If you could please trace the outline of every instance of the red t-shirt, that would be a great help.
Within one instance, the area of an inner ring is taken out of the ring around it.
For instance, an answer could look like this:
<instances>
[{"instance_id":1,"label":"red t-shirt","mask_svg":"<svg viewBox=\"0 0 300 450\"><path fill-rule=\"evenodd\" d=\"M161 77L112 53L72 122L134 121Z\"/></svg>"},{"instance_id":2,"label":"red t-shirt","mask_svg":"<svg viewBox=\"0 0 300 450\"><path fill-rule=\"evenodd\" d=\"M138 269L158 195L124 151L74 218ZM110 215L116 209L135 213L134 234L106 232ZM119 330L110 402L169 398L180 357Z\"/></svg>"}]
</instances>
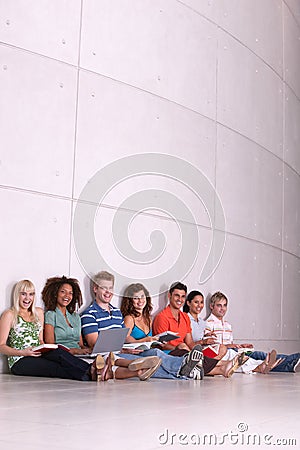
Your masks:
<instances>
[{"instance_id":1,"label":"red t-shirt","mask_svg":"<svg viewBox=\"0 0 300 450\"><path fill-rule=\"evenodd\" d=\"M179 310L179 320L177 321L174 317L172 313L169 305L159 313L156 316L153 323L153 336L154 335L167 331L177 332L180 338L167 342L175 347L181 343L183 343L187 333L191 333L191 327L190 320L187 314Z\"/></svg>"}]
</instances>

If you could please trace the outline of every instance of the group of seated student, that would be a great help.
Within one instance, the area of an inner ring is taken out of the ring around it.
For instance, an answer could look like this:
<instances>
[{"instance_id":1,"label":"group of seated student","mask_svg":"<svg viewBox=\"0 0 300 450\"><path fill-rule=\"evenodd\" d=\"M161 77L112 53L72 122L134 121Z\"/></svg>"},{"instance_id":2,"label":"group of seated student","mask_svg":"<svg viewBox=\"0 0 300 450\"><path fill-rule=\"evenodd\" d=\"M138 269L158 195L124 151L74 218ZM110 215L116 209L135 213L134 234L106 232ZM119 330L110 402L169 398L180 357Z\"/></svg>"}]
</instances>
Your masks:
<instances>
[{"instance_id":1,"label":"group of seated student","mask_svg":"<svg viewBox=\"0 0 300 450\"><path fill-rule=\"evenodd\" d=\"M211 314L206 323L199 317L204 305L203 295L197 291L193 291L187 296L187 287L180 282L173 283L168 293L169 304L164 310L157 314L152 324L151 313L153 308L150 295L146 287L139 283L129 285L125 290L120 309L111 304L114 288L114 276L104 270L93 277L92 288L95 298L92 304L84 310L80 317L76 311L82 306L82 296L78 280L64 276L49 278L41 292L46 311L35 306L35 288L30 280L22 280L15 285L13 297L13 307L3 313L0 320L0 353L7 355L9 367L13 374L20 375L65 378L84 381L106 381L113 378L122 379L136 377L142 381L152 378L183 379L202 379L204 375L222 375L227 378L237 371L248 373L255 372L266 374L271 371L298 371L300 354L286 355L278 355L274 349L269 353L253 351L250 358L243 353L237 353L236 349L243 347L251 349L251 344L233 344L232 327L224 318L227 308L227 299L224 294L218 292L211 297L210 304ZM102 329L128 327L129 331L126 343L157 341L157 334L170 330L179 334L177 339L146 350L123 349L120 354L109 353L106 357L99 355L91 363L84 359L92 350ZM202 354L202 346L219 343L219 354L213 359ZM34 348L42 343L59 344L69 349L59 348L44 352L35 351Z\"/></svg>"},{"instance_id":2,"label":"group of seated student","mask_svg":"<svg viewBox=\"0 0 300 450\"><path fill-rule=\"evenodd\" d=\"M197 341L203 345L216 344L220 344L220 352L223 360L227 360L232 358L236 354L236 350L241 349L249 350L250 357L237 370L237 372L247 373L256 372L260 373L277 372L300 372L300 353L294 353L290 355L284 354L278 354L274 349L269 353L258 351L253 349L253 344L249 343L238 344L234 342L233 337L232 326L224 317L226 314L228 306L228 298L221 292L216 292L210 298L209 302L210 314L206 321L201 318L200 314L204 306L204 298L202 293L198 291L191 291L187 296L182 310L187 313L191 322L192 334L194 341Z\"/></svg>"},{"instance_id":3,"label":"group of seated student","mask_svg":"<svg viewBox=\"0 0 300 450\"><path fill-rule=\"evenodd\" d=\"M230 357L232 350L242 348L249 349L251 356L248 362L240 370L248 374L251 370L255 372L261 372L259 365L261 361L274 359L274 362L271 370L274 372L291 372L295 373L300 371L300 354L299 352L288 355L286 354L279 354L274 350L270 351L269 358L266 352L255 350L253 351L253 343L246 343L238 344L234 342L233 337L232 326L224 317L226 314L228 306L228 298L221 292L216 292L210 297L209 306L211 313L206 322L204 334L213 334L215 337L215 342L224 344L228 352L227 353L226 357ZM253 367L255 364L255 370Z\"/></svg>"},{"instance_id":4,"label":"group of seated student","mask_svg":"<svg viewBox=\"0 0 300 450\"><path fill-rule=\"evenodd\" d=\"M76 357L76 353L87 354L90 350L84 347L81 337L80 318L75 311L76 302L79 306L83 303L81 293L77 280L64 277L55 277L47 280L42 295L46 309L46 328L44 333L44 310L35 306L35 289L33 283L28 280L21 280L16 284L13 295L13 307L2 314L0 321L0 352L8 356L8 364L11 371L14 375L52 377L85 381L105 381L113 377L122 379L136 377L143 381L148 379L161 363L158 357L140 358L136 361L119 358L115 361L114 355L110 353L104 362L103 355L98 355L92 363ZM44 343L68 344L70 350L59 348L43 353L33 349L37 346Z\"/></svg>"},{"instance_id":5,"label":"group of seated student","mask_svg":"<svg viewBox=\"0 0 300 450\"><path fill-rule=\"evenodd\" d=\"M204 306L204 299L203 294L198 291L192 291L186 296L187 292L187 288L184 284L177 282L172 285L169 291L169 305L154 318L153 329L154 333L160 333L166 330L170 330L176 332L181 336L182 342L171 353L178 353L178 348L188 351L193 344L209 345L212 344L219 344L219 353L215 359L220 359L222 362L234 359L238 349L242 349L249 350L251 358L244 353L240 353L240 358L236 362L235 371L239 372L248 373L254 372L266 374L271 371L286 372L296 372L300 370L300 353L295 353L291 355L279 354L274 350L268 353L257 351L250 351L254 348L252 344L235 344L233 341L231 325L223 318L227 310L227 297L219 291L211 296L209 304L211 313L206 322L200 318L200 314ZM173 349L178 340L168 343L168 348Z\"/></svg>"}]
</instances>

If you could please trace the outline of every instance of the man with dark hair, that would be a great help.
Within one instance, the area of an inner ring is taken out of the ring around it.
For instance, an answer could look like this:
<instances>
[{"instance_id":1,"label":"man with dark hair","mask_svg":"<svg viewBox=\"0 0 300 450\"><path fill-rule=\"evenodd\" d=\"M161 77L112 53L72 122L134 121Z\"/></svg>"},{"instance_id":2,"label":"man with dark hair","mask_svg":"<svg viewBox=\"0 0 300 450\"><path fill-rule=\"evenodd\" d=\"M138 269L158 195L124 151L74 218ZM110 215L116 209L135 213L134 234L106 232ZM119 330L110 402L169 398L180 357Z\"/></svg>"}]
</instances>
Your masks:
<instances>
[{"instance_id":1,"label":"man with dark hair","mask_svg":"<svg viewBox=\"0 0 300 450\"><path fill-rule=\"evenodd\" d=\"M172 351L177 350L185 350L189 351L195 344L192 338L191 331L190 320L187 314L183 313L181 309L185 301L187 291L187 287L182 283L177 281L170 286L168 293L169 305L156 315L153 324L153 334L156 335L166 331L171 331L178 334L179 338L169 342L164 345L164 350L168 350ZM178 352L176 353L181 355L185 352Z\"/></svg>"}]
</instances>

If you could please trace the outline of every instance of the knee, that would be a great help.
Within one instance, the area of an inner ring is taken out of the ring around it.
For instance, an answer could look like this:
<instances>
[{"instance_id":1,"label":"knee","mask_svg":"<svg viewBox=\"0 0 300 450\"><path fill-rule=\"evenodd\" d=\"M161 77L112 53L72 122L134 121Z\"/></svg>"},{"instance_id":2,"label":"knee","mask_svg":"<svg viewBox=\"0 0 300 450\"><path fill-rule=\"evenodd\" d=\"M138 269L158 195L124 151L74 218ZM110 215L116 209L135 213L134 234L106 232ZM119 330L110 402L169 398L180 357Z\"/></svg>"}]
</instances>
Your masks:
<instances>
[{"instance_id":1,"label":"knee","mask_svg":"<svg viewBox=\"0 0 300 450\"><path fill-rule=\"evenodd\" d=\"M223 344L220 344L218 355L217 354L216 359L222 359L224 357L227 352L227 346Z\"/></svg>"}]
</instances>

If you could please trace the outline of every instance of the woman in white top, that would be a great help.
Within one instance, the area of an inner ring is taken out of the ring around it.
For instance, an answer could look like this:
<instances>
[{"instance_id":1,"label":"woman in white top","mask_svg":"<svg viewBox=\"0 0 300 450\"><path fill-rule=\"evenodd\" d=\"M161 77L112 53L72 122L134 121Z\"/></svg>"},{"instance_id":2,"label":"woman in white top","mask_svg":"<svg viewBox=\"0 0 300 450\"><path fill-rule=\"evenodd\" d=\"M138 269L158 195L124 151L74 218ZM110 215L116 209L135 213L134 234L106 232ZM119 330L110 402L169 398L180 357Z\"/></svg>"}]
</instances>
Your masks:
<instances>
[{"instance_id":1,"label":"woman in white top","mask_svg":"<svg viewBox=\"0 0 300 450\"><path fill-rule=\"evenodd\" d=\"M192 331L192 336L194 341L203 345L210 345L216 343L213 337L213 333L210 335L206 335L205 340L204 338L205 322L200 316L204 306L204 296L200 291L194 290L187 295L185 303L183 307L183 311L187 313L190 318Z\"/></svg>"}]
</instances>

